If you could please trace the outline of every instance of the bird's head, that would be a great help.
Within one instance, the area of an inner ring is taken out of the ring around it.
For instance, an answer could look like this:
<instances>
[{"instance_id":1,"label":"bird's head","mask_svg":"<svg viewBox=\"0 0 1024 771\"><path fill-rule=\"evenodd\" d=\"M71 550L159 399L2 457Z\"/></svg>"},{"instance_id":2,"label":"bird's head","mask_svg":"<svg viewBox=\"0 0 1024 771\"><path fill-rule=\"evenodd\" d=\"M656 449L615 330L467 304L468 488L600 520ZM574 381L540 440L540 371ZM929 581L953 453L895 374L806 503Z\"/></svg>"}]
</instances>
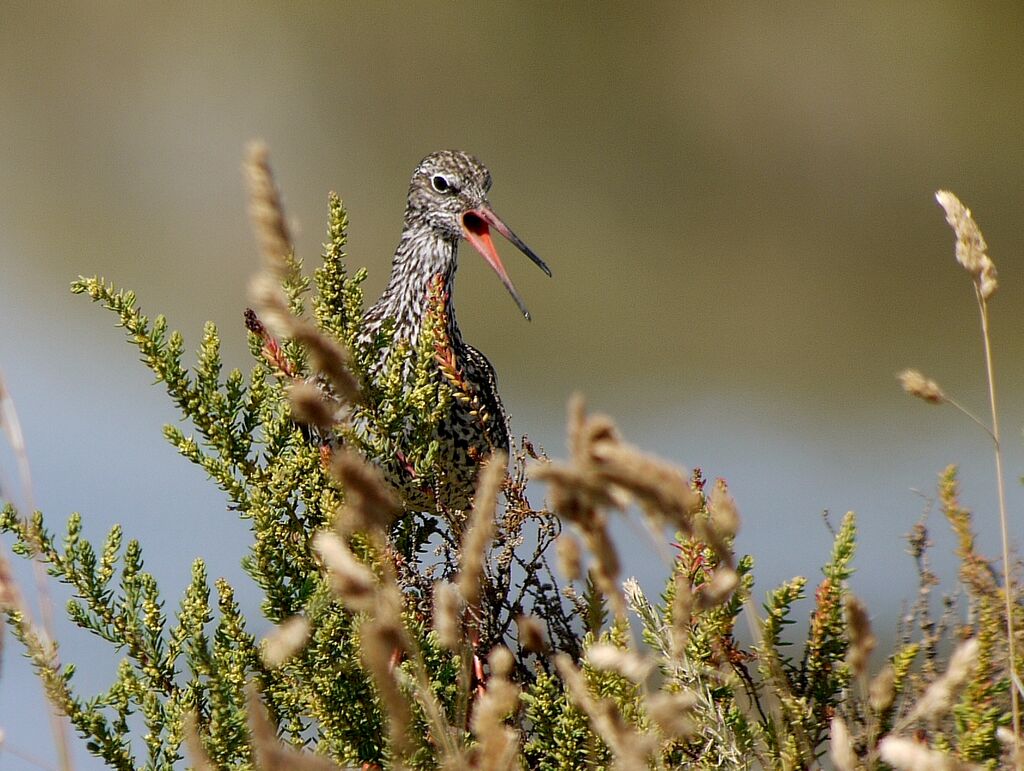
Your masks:
<instances>
[{"instance_id":1,"label":"bird's head","mask_svg":"<svg viewBox=\"0 0 1024 771\"><path fill-rule=\"evenodd\" d=\"M445 240L456 243L460 237L468 241L484 258L497 274L527 319L530 315L506 272L491 238L490 229L494 229L514 245L550 276L551 270L493 211L487 197L491 184L491 175L487 168L476 158L462 151L447 150L434 153L426 157L415 170L410 185L406 217L407 224L424 224Z\"/></svg>"}]
</instances>

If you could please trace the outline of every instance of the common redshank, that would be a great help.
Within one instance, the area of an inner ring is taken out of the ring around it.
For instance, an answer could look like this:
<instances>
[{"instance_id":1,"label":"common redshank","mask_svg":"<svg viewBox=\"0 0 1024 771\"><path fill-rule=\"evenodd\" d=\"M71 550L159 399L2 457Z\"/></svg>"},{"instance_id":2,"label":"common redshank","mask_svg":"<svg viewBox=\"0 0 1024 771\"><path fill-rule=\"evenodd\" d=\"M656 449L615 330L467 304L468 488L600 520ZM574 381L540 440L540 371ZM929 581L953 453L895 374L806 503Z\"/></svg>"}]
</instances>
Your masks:
<instances>
[{"instance_id":1,"label":"common redshank","mask_svg":"<svg viewBox=\"0 0 1024 771\"><path fill-rule=\"evenodd\" d=\"M465 239L479 252L501 280L527 319L531 317L500 259L491 237L492 228L509 241L550 276L547 265L494 213L487 196L491 183L491 173L478 159L462 151L448 150L430 154L417 166L411 178L402 234L393 258L390 279L379 300L366 312L364 341L370 340L389 319L394 323L394 342L405 340L414 351L429 311L432 284L438 281L444 302L449 346L447 363L455 369L460 385L470 392L471 400L452 399L449 412L438 427L440 478L427 484L412 473L403 457L376 459L411 509L429 511L467 509L471 503L476 475L483 460L496 450L509 451L508 418L497 391L494 367L481 352L463 341L457 321L452 296L459 242ZM444 376L437 361L433 362L438 377ZM382 353L384 361L394 345Z\"/></svg>"}]
</instances>

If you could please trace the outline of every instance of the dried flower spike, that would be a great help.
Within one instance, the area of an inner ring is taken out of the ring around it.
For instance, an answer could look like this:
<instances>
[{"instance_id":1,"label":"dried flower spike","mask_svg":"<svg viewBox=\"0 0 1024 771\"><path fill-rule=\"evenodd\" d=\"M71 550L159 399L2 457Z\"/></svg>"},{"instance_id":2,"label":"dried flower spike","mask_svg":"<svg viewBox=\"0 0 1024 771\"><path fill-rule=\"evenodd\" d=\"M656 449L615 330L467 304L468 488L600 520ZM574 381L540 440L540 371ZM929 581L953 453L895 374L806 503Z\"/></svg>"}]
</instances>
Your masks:
<instances>
[{"instance_id":1,"label":"dried flower spike","mask_svg":"<svg viewBox=\"0 0 1024 771\"><path fill-rule=\"evenodd\" d=\"M877 715L889 709L895 698L895 671L892 665L888 663L871 681L869 687L869 705Z\"/></svg>"},{"instance_id":2,"label":"dried flower spike","mask_svg":"<svg viewBox=\"0 0 1024 771\"><path fill-rule=\"evenodd\" d=\"M337 526L342 535L358 531L378 530L385 531L403 511L392 489L383 478L380 471L355 452L337 449L332 456L334 460L331 470L342 483L346 492L346 504L338 514Z\"/></svg>"},{"instance_id":3,"label":"dried flower spike","mask_svg":"<svg viewBox=\"0 0 1024 771\"><path fill-rule=\"evenodd\" d=\"M678 570L674 577L674 589L671 610L671 619L672 623L671 632L673 655L681 659L685 654L686 648L690 637L694 597L689 577L684 571Z\"/></svg>"},{"instance_id":4,"label":"dried flower spike","mask_svg":"<svg viewBox=\"0 0 1024 771\"><path fill-rule=\"evenodd\" d=\"M547 648L542 625L534 616L521 615L516 618L519 641L522 647L530 652L541 653Z\"/></svg>"},{"instance_id":5,"label":"dried flower spike","mask_svg":"<svg viewBox=\"0 0 1024 771\"><path fill-rule=\"evenodd\" d=\"M984 300L988 300L995 292L998 288L997 272L993 263L989 259L983 266L978 284L980 294Z\"/></svg>"},{"instance_id":6,"label":"dried flower spike","mask_svg":"<svg viewBox=\"0 0 1024 771\"><path fill-rule=\"evenodd\" d=\"M971 638L958 646L952 655L946 672L932 683L918 700L908 717L909 720L924 719L933 719L946 713L952 705L955 692L968 677L976 662L980 645L977 638Z\"/></svg>"},{"instance_id":7,"label":"dried flower spike","mask_svg":"<svg viewBox=\"0 0 1024 771\"><path fill-rule=\"evenodd\" d=\"M456 587L448 582L438 582L434 588L434 597L433 618L434 628L441 644L450 650L454 650L461 644L461 623L462 599Z\"/></svg>"},{"instance_id":8,"label":"dried flower spike","mask_svg":"<svg viewBox=\"0 0 1024 771\"><path fill-rule=\"evenodd\" d=\"M919 370L907 369L898 374L898 378L905 392L932 404L943 404L946 400L946 395L935 381L927 378Z\"/></svg>"},{"instance_id":9,"label":"dried flower spike","mask_svg":"<svg viewBox=\"0 0 1024 771\"><path fill-rule=\"evenodd\" d=\"M951 192L939 190L936 194L936 199L946 212L946 220L953 229L957 239L956 248L956 258L960 263L972 276L984 300L988 300L998 287L995 265L987 254L987 245L977 224L974 220L969 209Z\"/></svg>"},{"instance_id":10,"label":"dried flower spike","mask_svg":"<svg viewBox=\"0 0 1024 771\"><path fill-rule=\"evenodd\" d=\"M831 721L831 732L829 752L829 756L838 771L855 771L858 767L857 756L853 748L850 734L845 722L839 717L833 717Z\"/></svg>"},{"instance_id":11,"label":"dried flower spike","mask_svg":"<svg viewBox=\"0 0 1024 771\"><path fill-rule=\"evenodd\" d=\"M262 771L342 771L340 767L322 755L296 749L283 744L278 737L277 727L271 720L266 708L257 694L255 687L251 685L247 689L248 719L256 765ZM211 763L209 768L215 767Z\"/></svg>"},{"instance_id":12,"label":"dried flower spike","mask_svg":"<svg viewBox=\"0 0 1024 771\"><path fill-rule=\"evenodd\" d=\"M255 141L248 146L245 167L249 188L249 209L254 228L260 241L260 246L268 265L278 272L281 279L286 279L286 258L293 252L292 239L284 213L279 192L274 182L269 163L269 150L263 142Z\"/></svg>"},{"instance_id":13,"label":"dried flower spike","mask_svg":"<svg viewBox=\"0 0 1024 771\"><path fill-rule=\"evenodd\" d=\"M714 528L720 536L727 538L734 538L738 532L740 524L740 519L737 507L733 498L730 494L725 480L717 479L713 488L708 505Z\"/></svg>"},{"instance_id":14,"label":"dried flower spike","mask_svg":"<svg viewBox=\"0 0 1024 771\"><path fill-rule=\"evenodd\" d=\"M623 721L613 702L608 698L595 699L589 691L586 679L567 654L562 653L554 656L554 664L563 681L570 700L587 714L596 733L604 740L615 756L616 769L646 768L650 753L654 748L653 737L648 734L641 734Z\"/></svg>"},{"instance_id":15,"label":"dried flower spike","mask_svg":"<svg viewBox=\"0 0 1024 771\"><path fill-rule=\"evenodd\" d=\"M671 739L688 738L696 732L696 725L691 712L698 700L692 692L687 691L670 693L665 691L661 691L650 696L646 701L646 710L649 717L658 727L664 737Z\"/></svg>"},{"instance_id":16,"label":"dried flower spike","mask_svg":"<svg viewBox=\"0 0 1024 771\"><path fill-rule=\"evenodd\" d=\"M894 736L887 736L880 741L879 746L881 759L896 769L903 771L965 771L978 767L963 763L948 754L936 751L911 739Z\"/></svg>"},{"instance_id":17,"label":"dried flower spike","mask_svg":"<svg viewBox=\"0 0 1024 771\"><path fill-rule=\"evenodd\" d=\"M635 682L639 683L645 680L652 668L652 664L634 653L611 644L597 643L589 647L586 656L587 662L594 668L619 674Z\"/></svg>"},{"instance_id":18,"label":"dried flower spike","mask_svg":"<svg viewBox=\"0 0 1024 771\"><path fill-rule=\"evenodd\" d=\"M510 651L504 646L499 645L492 650L488 657L488 663L493 676L503 679L507 679L511 674L514 664L514 659Z\"/></svg>"},{"instance_id":19,"label":"dried flower spike","mask_svg":"<svg viewBox=\"0 0 1024 771\"><path fill-rule=\"evenodd\" d=\"M519 687L508 680L514 663L513 656L507 648L498 644L491 652L488 658L491 676L482 695L474 706L471 722L471 729L478 742L471 766L463 761L458 765L448 764L445 768L493 769L497 771L518 768L516 760L519 743L519 733L504 723L505 718L516 709L520 692Z\"/></svg>"},{"instance_id":20,"label":"dried flower spike","mask_svg":"<svg viewBox=\"0 0 1024 771\"><path fill-rule=\"evenodd\" d=\"M701 586L701 591L696 595L700 609L707 609L724 603L732 594L739 584L739 576L736 571L723 564L717 568L711 580Z\"/></svg>"},{"instance_id":21,"label":"dried flower spike","mask_svg":"<svg viewBox=\"0 0 1024 771\"><path fill-rule=\"evenodd\" d=\"M262 660L267 667L273 669L278 667L301 651L305 646L310 633L310 626L308 620L302 616L292 616L276 627L264 640L260 651Z\"/></svg>"},{"instance_id":22,"label":"dried flower spike","mask_svg":"<svg viewBox=\"0 0 1024 771\"><path fill-rule=\"evenodd\" d=\"M332 588L339 599L352 610L372 612L378 607L378 590L376 578L367 566L357 560L341 538L333 532L320 532L314 537L313 546L328 569Z\"/></svg>"},{"instance_id":23,"label":"dried flower spike","mask_svg":"<svg viewBox=\"0 0 1024 771\"><path fill-rule=\"evenodd\" d=\"M486 559L487 549L494 536L497 498L504 480L507 463L507 455L500 451L493 454L479 475L473 509L468 527L463 535L460 554L461 568L459 578L459 588L463 596L470 605L478 603L480 598L481 584Z\"/></svg>"},{"instance_id":24,"label":"dried flower spike","mask_svg":"<svg viewBox=\"0 0 1024 771\"><path fill-rule=\"evenodd\" d=\"M348 403L362 402L361 386L351 367L351 357L347 348L324 334L313 324L306 320L293 315L286 296L274 274L265 271L256 275L250 283L249 293L252 301L259 309L260 318L247 314L247 323L251 331L257 332L257 322L265 333L267 327L278 339L288 339L300 344L308 353L312 369L323 377L330 384L333 395Z\"/></svg>"},{"instance_id":25,"label":"dried flower spike","mask_svg":"<svg viewBox=\"0 0 1024 771\"><path fill-rule=\"evenodd\" d=\"M217 771L204 747L197 728L196 716L194 711L190 711L185 716L183 725L184 735L184 744L188 751L188 758L194 771Z\"/></svg>"},{"instance_id":26,"label":"dried flower spike","mask_svg":"<svg viewBox=\"0 0 1024 771\"><path fill-rule=\"evenodd\" d=\"M412 720L410 704L399 685L392 667L392 658L396 650L404 650L404 640L400 629L389 622L376 619L361 624L359 634L361 659L364 666L371 675L375 683L388 720L391 749L399 756L404 755L412 744L412 733L410 727Z\"/></svg>"},{"instance_id":27,"label":"dried flower spike","mask_svg":"<svg viewBox=\"0 0 1024 771\"><path fill-rule=\"evenodd\" d=\"M877 644L877 639L872 630L867 609L863 602L852 595L848 595L846 602L846 617L850 640L850 645L847 655L847 661L856 676L860 677L866 675L868 661Z\"/></svg>"},{"instance_id":28,"label":"dried flower spike","mask_svg":"<svg viewBox=\"0 0 1024 771\"><path fill-rule=\"evenodd\" d=\"M297 421L322 430L327 430L337 423L337 404L332 404L321 389L312 383L304 381L300 381L289 386L287 390L292 409L292 415Z\"/></svg>"},{"instance_id":29,"label":"dried flower spike","mask_svg":"<svg viewBox=\"0 0 1024 771\"><path fill-rule=\"evenodd\" d=\"M556 540L556 551L559 567L566 579L571 582L579 580L582 576L581 552L578 540L566 533L562 533Z\"/></svg>"}]
</instances>

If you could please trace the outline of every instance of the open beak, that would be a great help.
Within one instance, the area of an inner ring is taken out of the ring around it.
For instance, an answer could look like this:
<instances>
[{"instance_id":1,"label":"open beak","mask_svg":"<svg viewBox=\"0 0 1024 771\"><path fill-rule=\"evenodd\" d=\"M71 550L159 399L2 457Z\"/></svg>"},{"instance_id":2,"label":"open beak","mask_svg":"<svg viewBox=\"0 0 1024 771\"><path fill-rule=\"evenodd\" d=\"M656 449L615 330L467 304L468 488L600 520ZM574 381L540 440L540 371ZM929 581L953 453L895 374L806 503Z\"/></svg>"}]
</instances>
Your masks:
<instances>
[{"instance_id":1,"label":"open beak","mask_svg":"<svg viewBox=\"0 0 1024 771\"><path fill-rule=\"evenodd\" d=\"M462 228L464 237L484 258L496 273L517 304L526 319L531 319L530 314L509 277L502 263L491 238L490 231L491 226L528 257L550 277L551 272L547 265L485 205L465 212L462 217Z\"/></svg>"}]
</instances>

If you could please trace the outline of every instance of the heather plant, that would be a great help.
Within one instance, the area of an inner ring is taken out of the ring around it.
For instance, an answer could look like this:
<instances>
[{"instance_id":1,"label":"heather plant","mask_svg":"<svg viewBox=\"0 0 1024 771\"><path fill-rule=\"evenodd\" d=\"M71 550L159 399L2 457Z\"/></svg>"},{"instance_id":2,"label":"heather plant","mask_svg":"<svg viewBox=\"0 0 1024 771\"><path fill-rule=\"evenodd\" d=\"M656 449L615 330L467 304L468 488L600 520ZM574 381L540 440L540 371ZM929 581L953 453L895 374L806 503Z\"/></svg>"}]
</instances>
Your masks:
<instances>
[{"instance_id":1,"label":"heather plant","mask_svg":"<svg viewBox=\"0 0 1024 771\"><path fill-rule=\"evenodd\" d=\"M755 593L753 557L734 552L740 512L726 485L653 457L624 440L611 418L588 413L579 396L569 404L567 460L552 462L523 438L511 454L483 458L471 511L410 511L378 470L380 458L399 459L427 491L444 473L431 428L454 398L472 404L475 394L450 357L440 284L430 286L431 316L416 345L400 347L385 326L377 336L363 335L363 271L350 271L344 251L347 221L340 198L332 194L323 263L310 277L296 256L263 147L253 147L247 164L252 218L265 261L244 320L253 361L250 372L223 372L219 330L207 324L193 369L183 365L184 342L163 317L143 316L134 295L95 277L72 286L109 310L178 407L188 427L167 426L163 433L187 460L201 466L252 530L244 567L263 593L261 612L276 630L257 641L226 580L210 581L201 560L174 611L143 563L143 546L116 526L99 545L85 540L77 514L57 533L38 511L6 505L0 522L15 551L73 589L67 612L75 624L108 644L121 658L114 683L99 695L80 694L73 664L62 662L45 619L36 623L0 554L0 604L54 704L96 756L115 769L284 769L536 769L817 768L829 759L839 769L999 767L1016 757L1015 633L1023 610L1011 586L1008 554L1001 576L976 549L972 517L959 503L955 468L940 477L940 505L958 540L960 599L947 598L936 616L925 521L908 538L920 578L917 597L882 668L870 671L878 643L866 608L849 590L856 548L856 518L843 516L811 597L804 577ZM666 569L664 590L652 598L624 570L609 524L617 516L639 517ZM975 256L970 264L983 311L994 286L994 267ZM13 404L0 386L0 421L13 445L20 443ZM914 375L904 385L935 404L949 400L935 383ZM528 478L545 486L545 506L533 507L527 494ZM796 616L807 617L806 632L794 635ZM380 368L380 350L399 347Z\"/></svg>"}]
</instances>

